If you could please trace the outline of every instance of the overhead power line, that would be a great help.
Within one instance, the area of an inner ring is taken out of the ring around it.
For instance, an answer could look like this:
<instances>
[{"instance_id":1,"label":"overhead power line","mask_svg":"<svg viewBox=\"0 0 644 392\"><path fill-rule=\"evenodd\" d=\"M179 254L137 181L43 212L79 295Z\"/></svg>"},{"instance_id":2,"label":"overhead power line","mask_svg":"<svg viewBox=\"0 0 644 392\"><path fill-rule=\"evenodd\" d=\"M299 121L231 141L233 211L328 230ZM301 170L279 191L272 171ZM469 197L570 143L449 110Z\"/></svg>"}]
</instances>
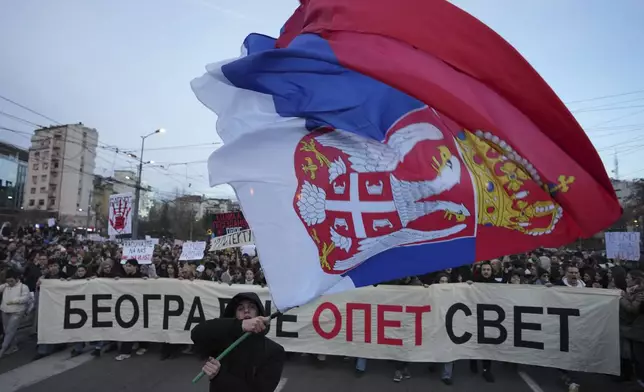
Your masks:
<instances>
[{"instance_id":1,"label":"overhead power line","mask_svg":"<svg viewBox=\"0 0 644 392\"><path fill-rule=\"evenodd\" d=\"M38 127L42 127L42 126L38 124L22 118L5 112L4 111L0 111L0 115L2 115L15 121L17 121L23 123L27 125Z\"/></svg>"},{"instance_id":2,"label":"overhead power line","mask_svg":"<svg viewBox=\"0 0 644 392\"><path fill-rule=\"evenodd\" d=\"M591 98L572 101L566 102L564 103L567 105L578 103L594 101L605 99L618 97L636 94L644 93L644 89L642 90L637 90L623 93L607 95Z\"/></svg>"},{"instance_id":3,"label":"overhead power line","mask_svg":"<svg viewBox=\"0 0 644 392\"><path fill-rule=\"evenodd\" d=\"M50 121L51 121L56 124L60 125L63 124L37 111L19 103L1 95L0 94L0 99L4 100L13 104L32 113L37 115Z\"/></svg>"}]
</instances>

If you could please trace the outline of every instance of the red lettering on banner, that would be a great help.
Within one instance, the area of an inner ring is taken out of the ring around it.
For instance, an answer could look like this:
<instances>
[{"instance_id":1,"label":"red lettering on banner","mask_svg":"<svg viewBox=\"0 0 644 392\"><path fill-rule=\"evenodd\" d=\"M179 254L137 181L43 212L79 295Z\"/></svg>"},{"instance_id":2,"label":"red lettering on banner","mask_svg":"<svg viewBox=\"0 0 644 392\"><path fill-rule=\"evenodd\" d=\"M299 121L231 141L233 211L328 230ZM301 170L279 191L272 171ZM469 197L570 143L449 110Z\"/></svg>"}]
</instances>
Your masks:
<instances>
[{"instance_id":1,"label":"red lettering on banner","mask_svg":"<svg viewBox=\"0 0 644 392\"><path fill-rule=\"evenodd\" d=\"M328 340L332 339L338 335L341 329L342 325L342 317L340 311L333 303L325 302L320 304L314 313L312 323L315 330L321 337ZM321 313L325 310L330 310L333 314L335 324L330 332L327 332L322 329L320 323L320 319Z\"/></svg>"},{"instance_id":2,"label":"red lettering on banner","mask_svg":"<svg viewBox=\"0 0 644 392\"><path fill-rule=\"evenodd\" d=\"M407 314L408 313L415 314L415 318L414 322L415 328L415 345L418 346L422 345L422 317L423 313L428 313L432 310L430 304L425 306L407 306L405 310Z\"/></svg>"},{"instance_id":3,"label":"red lettering on banner","mask_svg":"<svg viewBox=\"0 0 644 392\"><path fill-rule=\"evenodd\" d=\"M362 310L364 313L364 331L365 343L371 343L371 304L357 303L347 303L346 306L347 326L346 335L346 340L350 342L353 341L353 314L354 310Z\"/></svg>"},{"instance_id":4,"label":"red lettering on banner","mask_svg":"<svg viewBox=\"0 0 644 392\"><path fill-rule=\"evenodd\" d=\"M403 313L403 307L399 305L377 305L377 323L378 327L377 336L377 344L400 346L404 345L402 339L387 338L385 335L385 328L389 327L392 328L401 328L401 320L385 320L385 312L390 312Z\"/></svg>"}]
</instances>

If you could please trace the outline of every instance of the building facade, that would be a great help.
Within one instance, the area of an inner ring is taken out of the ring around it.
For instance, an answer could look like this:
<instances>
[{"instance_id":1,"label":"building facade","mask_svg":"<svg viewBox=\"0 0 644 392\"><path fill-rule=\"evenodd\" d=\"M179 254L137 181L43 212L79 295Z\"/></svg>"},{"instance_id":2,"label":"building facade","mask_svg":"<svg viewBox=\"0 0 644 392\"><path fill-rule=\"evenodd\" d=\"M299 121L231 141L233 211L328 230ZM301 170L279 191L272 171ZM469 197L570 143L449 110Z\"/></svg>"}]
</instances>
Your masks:
<instances>
[{"instance_id":1,"label":"building facade","mask_svg":"<svg viewBox=\"0 0 644 392\"><path fill-rule=\"evenodd\" d=\"M218 213L226 213L241 210L238 202L233 200L227 199L217 199L211 198L205 199L205 198L200 201L198 208L196 216L196 220L201 220L205 216Z\"/></svg>"},{"instance_id":2,"label":"building facade","mask_svg":"<svg viewBox=\"0 0 644 392\"><path fill-rule=\"evenodd\" d=\"M56 217L61 224L69 226L85 226L87 219L87 214L94 185L94 176L96 149L98 142L98 132L80 123L37 129L32 138L32 146L29 151L29 156L26 183L24 189L23 206L25 210L45 211Z\"/></svg>"},{"instance_id":3,"label":"building facade","mask_svg":"<svg viewBox=\"0 0 644 392\"><path fill-rule=\"evenodd\" d=\"M136 192L136 187L137 177L135 172L131 170L115 170L113 178L117 181L114 182L114 189L115 193L126 193L130 192L134 195ZM139 216L142 218L146 218L149 214L150 210L152 207L152 196L150 191L143 190L148 188L146 186L143 182L141 185L142 189L140 193L139 212Z\"/></svg>"},{"instance_id":4,"label":"building facade","mask_svg":"<svg viewBox=\"0 0 644 392\"><path fill-rule=\"evenodd\" d=\"M627 207L632 202L631 198L633 197L636 190L635 185L633 181L612 179L611 180L612 185L616 193L616 195L622 207Z\"/></svg>"},{"instance_id":5,"label":"building facade","mask_svg":"<svg viewBox=\"0 0 644 392\"><path fill-rule=\"evenodd\" d=\"M0 142L0 208L19 210L22 205L24 190L24 186L26 179L28 163L28 151L19 147L9 144Z\"/></svg>"}]
</instances>

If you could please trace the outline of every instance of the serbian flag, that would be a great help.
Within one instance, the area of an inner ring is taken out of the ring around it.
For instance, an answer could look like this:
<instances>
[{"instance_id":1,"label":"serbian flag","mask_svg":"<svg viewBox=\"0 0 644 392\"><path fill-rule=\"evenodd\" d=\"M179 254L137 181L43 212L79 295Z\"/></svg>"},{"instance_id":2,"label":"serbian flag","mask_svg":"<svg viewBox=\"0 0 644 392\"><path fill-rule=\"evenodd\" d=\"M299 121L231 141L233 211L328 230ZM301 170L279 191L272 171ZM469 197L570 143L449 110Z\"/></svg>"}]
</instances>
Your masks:
<instances>
[{"instance_id":1,"label":"serbian flag","mask_svg":"<svg viewBox=\"0 0 644 392\"><path fill-rule=\"evenodd\" d=\"M303 304L321 295L545 247L556 247L592 235L612 224L622 212L603 165L586 135L558 97L513 47L475 18L444 0L304 0L276 39L253 33L244 41L241 58L207 66L207 73L191 83L198 100L218 115L217 132L225 144L209 158L210 185L228 183L234 188L255 239L260 260L277 309L283 310Z\"/></svg>"}]
</instances>

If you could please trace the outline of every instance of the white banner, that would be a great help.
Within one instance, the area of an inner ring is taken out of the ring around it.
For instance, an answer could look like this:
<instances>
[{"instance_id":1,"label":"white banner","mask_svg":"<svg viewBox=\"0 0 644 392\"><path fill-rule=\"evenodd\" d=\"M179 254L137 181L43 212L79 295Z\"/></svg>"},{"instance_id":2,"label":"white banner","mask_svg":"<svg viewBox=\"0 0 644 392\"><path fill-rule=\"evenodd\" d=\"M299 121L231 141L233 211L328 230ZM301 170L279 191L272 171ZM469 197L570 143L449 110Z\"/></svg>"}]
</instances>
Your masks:
<instances>
[{"instance_id":1,"label":"white banner","mask_svg":"<svg viewBox=\"0 0 644 392\"><path fill-rule=\"evenodd\" d=\"M229 234L211 239L210 251L213 251L225 249L233 247L238 247L246 245L254 245L254 237L251 230L245 230L243 231L234 232Z\"/></svg>"},{"instance_id":2,"label":"white banner","mask_svg":"<svg viewBox=\"0 0 644 392\"><path fill-rule=\"evenodd\" d=\"M522 285L474 284L436 284L428 288L391 286L370 287L324 297L305 306L290 311L273 320L269 337L283 345L287 351L380 359L436 363L472 358L505 361L579 371L619 374L619 292L613 290ZM238 292L255 291L272 311L269 290L255 286L231 285L200 281L119 279L70 280L44 280L41 286L38 331L39 343L55 343L104 340L191 343L190 330L202 320L219 317L228 300Z\"/></svg>"},{"instance_id":3,"label":"white banner","mask_svg":"<svg viewBox=\"0 0 644 392\"><path fill-rule=\"evenodd\" d=\"M192 260L199 260L203 259L206 247L206 242L204 241L190 242L192 241L187 241L183 243L182 250L179 260L183 261Z\"/></svg>"},{"instance_id":4,"label":"white banner","mask_svg":"<svg viewBox=\"0 0 644 392\"><path fill-rule=\"evenodd\" d=\"M154 251L155 245L154 241L150 240L124 240L122 243L123 250L121 260L135 259L141 264L151 264Z\"/></svg>"},{"instance_id":5,"label":"white banner","mask_svg":"<svg viewBox=\"0 0 644 392\"><path fill-rule=\"evenodd\" d=\"M110 196L109 203L109 216L108 233L110 236L115 235L123 235L132 233L132 212L134 199L132 193L122 193L120 194L115 194Z\"/></svg>"},{"instance_id":6,"label":"white banner","mask_svg":"<svg viewBox=\"0 0 644 392\"><path fill-rule=\"evenodd\" d=\"M607 258L615 259L616 258L623 260L639 261L640 257L640 232L606 232L605 235L606 248Z\"/></svg>"}]
</instances>

